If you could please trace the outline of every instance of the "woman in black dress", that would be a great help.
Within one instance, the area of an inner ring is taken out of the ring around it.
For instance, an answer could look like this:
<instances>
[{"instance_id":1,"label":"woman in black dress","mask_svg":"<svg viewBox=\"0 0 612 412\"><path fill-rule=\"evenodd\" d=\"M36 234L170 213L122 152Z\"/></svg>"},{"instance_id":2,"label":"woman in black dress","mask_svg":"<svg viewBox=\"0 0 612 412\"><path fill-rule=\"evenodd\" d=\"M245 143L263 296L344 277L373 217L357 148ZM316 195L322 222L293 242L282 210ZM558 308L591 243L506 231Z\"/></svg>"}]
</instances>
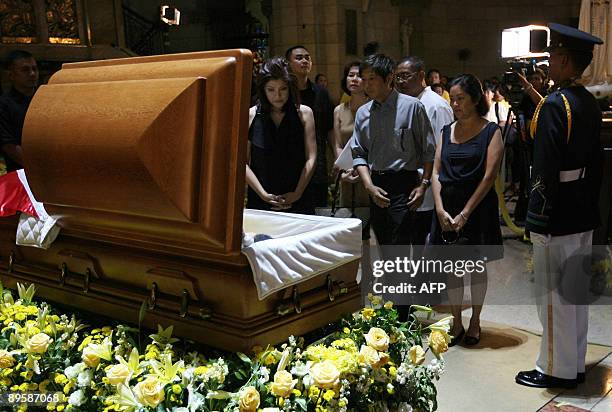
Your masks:
<instances>
[{"instance_id":1,"label":"woman in black dress","mask_svg":"<svg viewBox=\"0 0 612 412\"><path fill-rule=\"evenodd\" d=\"M264 63L257 79L258 105L250 108L249 115L249 133L248 156L246 171L246 181L249 187L247 198L247 208L290 212L308 214L314 214L314 204L307 187L313 174L316 160L316 145L313 114L311 108L299 104L295 78L289 73L287 62L281 58L272 58Z\"/></svg>"},{"instance_id":2,"label":"woman in black dress","mask_svg":"<svg viewBox=\"0 0 612 412\"><path fill-rule=\"evenodd\" d=\"M441 145L437 147L432 178L433 193L436 207L430 241L436 245L465 245L461 249L462 259L484 259L489 261L501 258L503 254L502 240L499 222L497 197L494 188L494 182L499 170L503 149L501 135L498 125L483 118L488 109L480 81L473 75L468 74L457 77L450 85L451 106L457 121L444 127ZM454 320L451 344L455 344L466 334L465 344L470 345L478 344L480 337L480 315L487 288L486 268L483 273L472 273L471 279L472 315L467 333L462 325L461 310L464 292L463 277L452 273L448 280L448 295ZM470 255L465 254L466 248Z\"/></svg>"}]
</instances>

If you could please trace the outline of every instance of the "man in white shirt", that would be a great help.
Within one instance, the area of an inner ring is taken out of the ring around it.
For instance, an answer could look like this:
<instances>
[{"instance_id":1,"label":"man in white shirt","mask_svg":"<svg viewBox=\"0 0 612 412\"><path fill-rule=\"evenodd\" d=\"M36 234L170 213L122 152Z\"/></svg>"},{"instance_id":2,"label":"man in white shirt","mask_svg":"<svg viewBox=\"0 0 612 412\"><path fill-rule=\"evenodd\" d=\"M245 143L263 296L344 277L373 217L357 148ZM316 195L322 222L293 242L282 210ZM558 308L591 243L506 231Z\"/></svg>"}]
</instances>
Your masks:
<instances>
[{"instance_id":1,"label":"man in white shirt","mask_svg":"<svg viewBox=\"0 0 612 412\"><path fill-rule=\"evenodd\" d=\"M423 60L416 56L409 56L402 59L395 70L395 88L401 93L418 98L424 106L432 127L436 144L440 144L442 129L446 125L452 123L454 119L452 110L448 102L426 85L426 77ZM422 205L418 208L410 236L413 247L413 256L417 257L421 255L423 245L430 230L434 206L434 202L431 187L428 187Z\"/></svg>"}]
</instances>

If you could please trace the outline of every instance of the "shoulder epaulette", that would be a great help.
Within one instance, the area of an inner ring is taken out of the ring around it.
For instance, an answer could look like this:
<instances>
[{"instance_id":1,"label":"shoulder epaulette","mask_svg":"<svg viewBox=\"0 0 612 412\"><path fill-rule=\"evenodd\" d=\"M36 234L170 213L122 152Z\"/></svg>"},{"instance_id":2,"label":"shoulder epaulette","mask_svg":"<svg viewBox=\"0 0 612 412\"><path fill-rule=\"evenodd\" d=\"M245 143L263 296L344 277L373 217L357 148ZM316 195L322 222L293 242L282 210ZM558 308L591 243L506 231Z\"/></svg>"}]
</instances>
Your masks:
<instances>
[{"instance_id":1,"label":"shoulder epaulette","mask_svg":"<svg viewBox=\"0 0 612 412\"><path fill-rule=\"evenodd\" d=\"M530 125L530 134L533 140L535 138L535 134L537 129L537 125L541 109L546 100L554 94L554 93L545 98L541 99L536 108L532 121ZM567 98L563 93L559 92L564 104L565 109L567 118L567 141L569 141L571 135L572 117L571 111L571 107Z\"/></svg>"}]
</instances>

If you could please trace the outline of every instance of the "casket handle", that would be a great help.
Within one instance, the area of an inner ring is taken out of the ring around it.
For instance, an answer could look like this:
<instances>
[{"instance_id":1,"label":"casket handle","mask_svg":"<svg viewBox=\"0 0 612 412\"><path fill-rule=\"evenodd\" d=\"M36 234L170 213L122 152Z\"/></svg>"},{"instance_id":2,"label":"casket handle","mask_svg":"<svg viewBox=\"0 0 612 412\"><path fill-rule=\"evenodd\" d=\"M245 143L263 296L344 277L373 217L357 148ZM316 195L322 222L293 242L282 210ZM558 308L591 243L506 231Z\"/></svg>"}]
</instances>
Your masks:
<instances>
[{"instance_id":1,"label":"casket handle","mask_svg":"<svg viewBox=\"0 0 612 412\"><path fill-rule=\"evenodd\" d=\"M9 253L9 258L7 271L8 273L12 273L14 268L15 259L15 255L14 251L11 251L10 255Z\"/></svg>"},{"instance_id":2,"label":"casket handle","mask_svg":"<svg viewBox=\"0 0 612 412\"><path fill-rule=\"evenodd\" d=\"M293 289L292 293L292 297L294 309L297 314L299 314L302 312L302 308L300 299L300 295L297 286L294 286Z\"/></svg>"},{"instance_id":3,"label":"casket handle","mask_svg":"<svg viewBox=\"0 0 612 412\"><path fill-rule=\"evenodd\" d=\"M189 293L187 289L183 289L181 295L181 305L179 313L179 316L183 318L187 316L188 311L189 299Z\"/></svg>"},{"instance_id":4,"label":"casket handle","mask_svg":"<svg viewBox=\"0 0 612 412\"><path fill-rule=\"evenodd\" d=\"M342 281L334 281L331 275L327 275L327 285L328 297L331 302L333 302L337 296L343 295L348 293L348 289ZM334 291L337 287L337 292Z\"/></svg>"},{"instance_id":5,"label":"casket handle","mask_svg":"<svg viewBox=\"0 0 612 412\"><path fill-rule=\"evenodd\" d=\"M90 282L91 278L91 270L88 268L87 267L84 277L83 292L86 293L90 292L89 291Z\"/></svg>"},{"instance_id":6,"label":"casket handle","mask_svg":"<svg viewBox=\"0 0 612 412\"><path fill-rule=\"evenodd\" d=\"M157 283L153 282L151 286L150 297L149 295L148 305L147 305L149 310L153 310L155 308L157 299L158 287Z\"/></svg>"},{"instance_id":7,"label":"casket handle","mask_svg":"<svg viewBox=\"0 0 612 412\"><path fill-rule=\"evenodd\" d=\"M60 269L60 273L59 280L60 286L64 286L65 284L66 279L68 271L67 264L64 262L62 262Z\"/></svg>"}]
</instances>

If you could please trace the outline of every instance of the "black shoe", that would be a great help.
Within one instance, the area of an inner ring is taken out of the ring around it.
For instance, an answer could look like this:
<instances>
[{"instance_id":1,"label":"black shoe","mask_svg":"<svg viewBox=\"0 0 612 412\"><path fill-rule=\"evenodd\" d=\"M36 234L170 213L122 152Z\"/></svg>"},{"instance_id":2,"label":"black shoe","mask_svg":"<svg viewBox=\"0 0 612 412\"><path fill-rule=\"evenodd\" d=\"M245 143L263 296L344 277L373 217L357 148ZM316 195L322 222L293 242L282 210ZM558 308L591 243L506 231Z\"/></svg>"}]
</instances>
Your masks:
<instances>
[{"instance_id":1,"label":"black shoe","mask_svg":"<svg viewBox=\"0 0 612 412\"><path fill-rule=\"evenodd\" d=\"M578 384L581 384L585 382L585 374L584 372L582 373L577 373L577 377L576 380Z\"/></svg>"},{"instance_id":2,"label":"black shoe","mask_svg":"<svg viewBox=\"0 0 612 412\"><path fill-rule=\"evenodd\" d=\"M472 346L477 345L480 341L481 332L481 328L479 326L479 333L478 337L475 337L467 335L465 336L464 343L467 346Z\"/></svg>"},{"instance_id":3,"label":"black shoe","mask_svg":"<svg viewBox=\"0 0 612 412\"><path fill-rule=\"evenodd\" d=\"M564 379L551 376L542 373L536 370L532 370L530 371L522 371L517 374L515 378L516 383L524 386L538 388L559 388L572 389L577 386L577 379Z\"/></svg>"},{"instance_id":4,"label":"black shoe","mask_svg":"<svg viewBox=\"0 0 612 412\"><path fill-rule=\"evenodd\" d=\"M457 345L462 339L465 333L465 330L462 326L462 329L460 333L456 336L451 337L451 340L448 345L450 347Z\"/></svg>"}]
</instances>

